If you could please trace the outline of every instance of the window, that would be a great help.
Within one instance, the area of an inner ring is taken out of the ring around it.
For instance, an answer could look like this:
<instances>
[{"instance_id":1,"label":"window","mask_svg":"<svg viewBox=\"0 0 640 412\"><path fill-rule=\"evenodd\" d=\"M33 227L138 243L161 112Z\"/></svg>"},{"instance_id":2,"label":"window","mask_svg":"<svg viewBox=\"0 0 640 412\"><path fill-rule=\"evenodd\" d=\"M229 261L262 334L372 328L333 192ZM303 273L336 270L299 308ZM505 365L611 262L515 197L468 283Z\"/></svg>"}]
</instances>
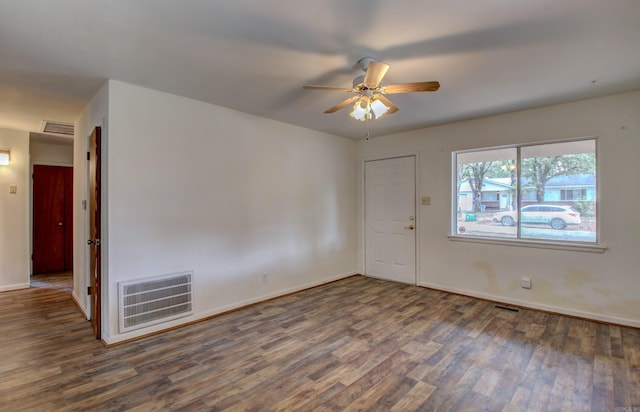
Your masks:
<instances>
[{"instance_id":1,"label":"window","mask_svg":"<svg viewBox=\"0 0 640 412\"><path fill-rule=\"evenodd\" d=\"M481 194L482 201L499 201L499 192L493 191L483 191Z\"/></svg>"},{"instance_id":2,"label":"window","mask_svg":"<svg viewBox=\"0 0 640 412\"><path fill-rule=\"evenodd\" d=\"M452 226L457 235L469 237L537 240L542 241L592 243L597 242L596 161L596 139L586 139L552 143L483 149L471 151L455 152L453 156L455 168L453 180L456 195Z\"/></svg>"},{"instance_id":3,"label":"window","mask_svg":"<svg viewBox=\"0 0 640 412\"><path fill-rule=\"evenodd\" d=\"M574 189L566 190L568 189L564 189L560 190L560 196L561 200L586 200L587 193L587 189Z\"/></svg>"}]
</instances>

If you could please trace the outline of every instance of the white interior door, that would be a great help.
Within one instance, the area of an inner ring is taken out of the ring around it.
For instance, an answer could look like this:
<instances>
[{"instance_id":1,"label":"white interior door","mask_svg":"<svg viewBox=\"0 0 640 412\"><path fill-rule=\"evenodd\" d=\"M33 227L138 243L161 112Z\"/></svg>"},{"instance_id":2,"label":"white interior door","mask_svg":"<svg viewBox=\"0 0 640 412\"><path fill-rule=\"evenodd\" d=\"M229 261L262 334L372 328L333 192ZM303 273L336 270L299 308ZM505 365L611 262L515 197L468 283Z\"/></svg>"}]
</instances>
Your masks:
<instances>
[{"instance_id":1,"label":"white interior door","mask_svg":"<svg viewBox=\"0 0 640 412\"><path fill-rule=\"evenodd\" d=\"M365 162L365 274L369 276L412 284L416 284L415 266L415 156L404 157Z\"/></svg>"}]
</instances>

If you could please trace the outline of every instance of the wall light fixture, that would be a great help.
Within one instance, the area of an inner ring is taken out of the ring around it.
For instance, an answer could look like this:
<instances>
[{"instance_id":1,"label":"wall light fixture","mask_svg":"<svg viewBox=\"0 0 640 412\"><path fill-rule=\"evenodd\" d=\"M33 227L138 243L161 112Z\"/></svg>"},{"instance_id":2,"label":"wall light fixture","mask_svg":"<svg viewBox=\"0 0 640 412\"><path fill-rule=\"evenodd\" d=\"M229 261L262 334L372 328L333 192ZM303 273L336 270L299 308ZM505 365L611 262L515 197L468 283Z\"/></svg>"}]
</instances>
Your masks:
<instances>
[{"instance_id":1,"label":"wall light fixture","mask_svg":"<svg viewBox=\"0 0 640 412\"><path fill-rule=\"evenodd\" d=\"M10 151L8 150L0 150L0 165L8 165L10 162Z\"/></svg>"}]
</instances>

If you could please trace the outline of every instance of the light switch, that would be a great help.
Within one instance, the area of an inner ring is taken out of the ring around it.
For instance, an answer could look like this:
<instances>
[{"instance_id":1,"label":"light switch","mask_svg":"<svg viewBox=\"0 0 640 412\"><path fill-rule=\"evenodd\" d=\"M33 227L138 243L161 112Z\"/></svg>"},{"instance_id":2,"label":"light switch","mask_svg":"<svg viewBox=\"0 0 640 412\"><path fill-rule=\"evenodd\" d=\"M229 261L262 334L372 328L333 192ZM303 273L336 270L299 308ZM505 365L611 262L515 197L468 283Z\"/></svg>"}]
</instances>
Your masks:
<instances>
[{"instance_id":1,"label":"light switch","mask_svg":"<svg viewBox=\"0 0 640 412\"><path fill-rule=\"evenodd\" d=\"M9 193L12 194L17 194L17 185L10 185L9 189Z\"/></svg>"},{"instance_id":2,"label":"light switch","mask_svg":"<svg viewBox=\"0 0 640 412\"><path fill-rule=\"evenodd\" d=\"M421 204L426 206L431 204L431 200L430 196L423 196L421 199Z\"/></svg>"}]
</instances>

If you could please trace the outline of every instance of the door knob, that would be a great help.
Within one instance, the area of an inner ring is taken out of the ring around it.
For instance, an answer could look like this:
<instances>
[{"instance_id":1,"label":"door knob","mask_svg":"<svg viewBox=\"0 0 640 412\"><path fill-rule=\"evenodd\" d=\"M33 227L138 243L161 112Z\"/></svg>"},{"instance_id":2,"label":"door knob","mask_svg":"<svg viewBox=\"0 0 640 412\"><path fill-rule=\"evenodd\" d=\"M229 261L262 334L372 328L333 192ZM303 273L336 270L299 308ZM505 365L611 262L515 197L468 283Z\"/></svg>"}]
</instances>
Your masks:
<instances>
[{"instance_id":1,"label":"door knob","mask_svg":"<svg viewBox=\"0 0 640 412\"><path fill-rule=\"evenodd\" d=\"M87 244L90 245L94 244L94 241L92 239L88 239L90 240L87 240Z\"/></svg>"},{"instance_id":2,"label":"door knob","mask_svg":"<svg viewBox=\"0 0 640 412\"><path fill-rule=\"evenodd\" d=\"M411 225L405 226L404 227L405 229L414 230L414 226L412 223Z\"/></svg>"},{"instance_id":3,"label":"door knob","mask_svg":"<svg viewBox=\"0 0 640 412\"><path fill-rule=\"evenodd\" d=\"M58 226L63 226L64 225L63 222L58 222Z\"/></svg>"},{"instance_id":4,"label":"door knob","mask_svg":"<svg viewBox=\"0 0 640 412\"><path fill-rule=\"evenodd\" d=\"M87 240L87 242L88 245L93 245L100 246L100 239L94 239L96 240L91 239Z\"/></svg>"}]
</instances>

